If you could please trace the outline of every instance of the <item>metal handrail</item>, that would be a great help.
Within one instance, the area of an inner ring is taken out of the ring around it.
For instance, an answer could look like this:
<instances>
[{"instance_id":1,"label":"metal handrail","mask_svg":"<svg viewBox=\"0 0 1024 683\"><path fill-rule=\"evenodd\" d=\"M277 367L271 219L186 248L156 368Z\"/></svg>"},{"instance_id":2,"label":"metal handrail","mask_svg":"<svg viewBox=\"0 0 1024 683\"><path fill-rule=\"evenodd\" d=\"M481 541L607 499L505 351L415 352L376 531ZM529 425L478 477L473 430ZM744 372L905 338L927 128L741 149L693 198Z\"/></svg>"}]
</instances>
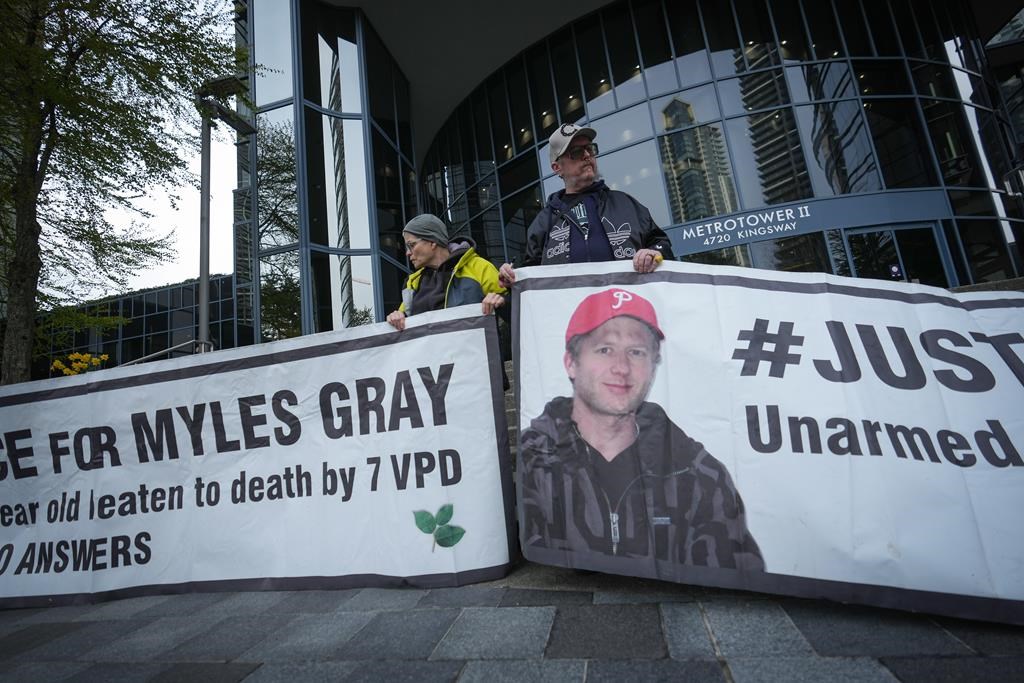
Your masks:
<instances>
[{"instance_id":1,"label":"metal handrail","mask_svg":"<svg viewBox=\"0 0 1024 683\"><path fill-rule=\"evenodd\" d=\"M206 351L213 351L213 342L195 339L184 342L160 351L155 352L139 358L121 364L117 367L124 367L140 363L159 358L172 352L183 348L189 346L193 347L198 346L209 347Z\"/></svg>"}]
</instances>

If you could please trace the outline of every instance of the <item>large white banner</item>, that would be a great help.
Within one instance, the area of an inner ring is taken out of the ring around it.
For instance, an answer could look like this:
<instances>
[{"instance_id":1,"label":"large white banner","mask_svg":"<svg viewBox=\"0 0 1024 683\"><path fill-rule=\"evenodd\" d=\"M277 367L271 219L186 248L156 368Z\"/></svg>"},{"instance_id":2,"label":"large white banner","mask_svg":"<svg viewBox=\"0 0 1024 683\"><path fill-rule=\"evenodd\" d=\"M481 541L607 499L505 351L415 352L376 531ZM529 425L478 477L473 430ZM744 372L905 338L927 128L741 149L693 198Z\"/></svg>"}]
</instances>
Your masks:
<instances>
[{"instance_id":1,"label":"large white banner","mask_svg":"<svg viewBox=\"0 0 1024 683\"><path fill-rule=\"evenodd\" d=\"M675 581L801 595L1024 623L1024 295L1017 293L956 294L930 287L824 276L665 263L653 275L635 275L626 264L598 264L518 270L515 330L518 336L520 540L526 557L534 561Z\"/></svg>"},{"instance_id":2,"label":"large white banner","mask_svg":"<svg viewBox=\"0 0 1024 683\"><path fill-rule=\"evenodd\" d=\"M512 495L496 326L494 321L466 308L417 316L401 334L382 324L200 356L2 388L0 407L0 604L12 606L153 592L412 584L424 586L454 585L501 577L508 568Z\"/></svg>"}]
</instances>

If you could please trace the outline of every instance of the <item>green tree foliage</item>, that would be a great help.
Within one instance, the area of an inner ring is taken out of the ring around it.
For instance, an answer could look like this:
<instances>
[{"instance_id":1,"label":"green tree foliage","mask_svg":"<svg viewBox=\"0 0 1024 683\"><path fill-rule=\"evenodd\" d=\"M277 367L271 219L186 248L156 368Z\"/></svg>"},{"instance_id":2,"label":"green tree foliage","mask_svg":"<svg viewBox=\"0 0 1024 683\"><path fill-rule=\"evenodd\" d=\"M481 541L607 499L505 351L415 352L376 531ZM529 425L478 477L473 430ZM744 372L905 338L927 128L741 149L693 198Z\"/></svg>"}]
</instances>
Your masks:
<instances>
[{"instance_id":1,"label":"green tree foliage","mask_svg":"<svg viewBox=\"0 0 1024 683\"><path fill-rule=\"evenodd\" d=\"M137 211L140 222L149 217L132 203L155 186L178 186L187 178L184 151L198 145L196 130L199 118L192 101L193 91L209 78L238 71L238 61L227 30L232 17L223 0L207 3L189 0L0 0L0 306L6 315L0 381L7 383L28 380L37 313L41 307L86 297L94 287L123 287L129 274L168 255L170 239L135 225L125 230L112 226L103 215L108 208L121 207Z\"/></svg>"}]
</instances>

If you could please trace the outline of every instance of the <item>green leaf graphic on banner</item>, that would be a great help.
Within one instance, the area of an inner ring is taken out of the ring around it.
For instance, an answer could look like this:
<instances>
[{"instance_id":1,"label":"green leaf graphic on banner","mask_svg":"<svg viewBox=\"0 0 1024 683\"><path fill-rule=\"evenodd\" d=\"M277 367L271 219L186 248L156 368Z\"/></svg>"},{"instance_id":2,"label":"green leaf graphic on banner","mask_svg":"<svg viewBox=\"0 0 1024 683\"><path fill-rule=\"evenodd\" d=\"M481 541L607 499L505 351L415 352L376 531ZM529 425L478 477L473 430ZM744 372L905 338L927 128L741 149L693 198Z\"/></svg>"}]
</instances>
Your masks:
<instances>
[{"instance_id":1,"label":"green leaf graphic on banner","mask_svg":"<svg viewBox=\"0 0 1024 683\"><path fill-rule=\"evenodd\" d=\"M437 527L437 523L434 516L430 513L424 510L414 511L414 515L416 526L423 532L429 534L433 533Z\"/></svg>"},{"instance_id":2,"label":"green leaf graphic on banner","mask_svg":"<svg viewBox=\"0 0 1024 683\"><path fill-rule=\"evenodd\" d=\"M443 547L451 547L458 543L466 532L463 528L456 526L443 525L438 527L434 534L434 537L437 544Z\"/></svg>"},{"instance_id":3,"label":"green leaf graphic on banner","mask_svg":"<svg viewBox=\"0 0 1024 683\"><path fill-rule=\"evenodd\" d=\"M423 510L413 512L416 525L422 532L432 534L433 540L431 552L434 552L437 546L449 548L458 543L466 533L464 528L448 524L454 515L454 508L452 504L445 504L440 507L435 515Z\"/></svg>"},{"instance_id":4,"label":"green leaf graphic on banner","mask_svg":"<svg viewBox=\"0 0 1024 683\"><path fill-rule=\"evenodd\" d=\"M451 521L453 514L453 504L446 504L439 509L436 515L436 522L438 526L446 525Z\"/></svg>"}]
</instances>

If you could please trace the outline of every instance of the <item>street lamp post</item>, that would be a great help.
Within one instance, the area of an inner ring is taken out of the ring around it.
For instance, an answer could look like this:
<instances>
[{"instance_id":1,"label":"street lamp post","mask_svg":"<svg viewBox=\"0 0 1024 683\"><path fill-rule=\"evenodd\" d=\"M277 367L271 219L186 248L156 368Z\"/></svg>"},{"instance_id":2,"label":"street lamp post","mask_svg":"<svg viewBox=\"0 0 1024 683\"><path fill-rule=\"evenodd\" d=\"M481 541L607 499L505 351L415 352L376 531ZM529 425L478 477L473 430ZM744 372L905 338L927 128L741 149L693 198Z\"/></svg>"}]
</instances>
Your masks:
<instances>
[{"instance_id":1,"label":"street lamp post","mask_svg":"<svg viewBox=\"0 0 1024 683\"><path fill-rule=\"evenodd\" d=\"M210 165L211 129L219 118L241 135L255 135L255 128L235 112L217 100L244 93L247 89L245 83L236 76L232 75L206 81L196 92L196 105L201 114L201 140L200 219L200 265L198 302L199 314L197 344L201 353L211 350L209 327L209 286L210 216Z\"/></svg>"}]
</instances>

